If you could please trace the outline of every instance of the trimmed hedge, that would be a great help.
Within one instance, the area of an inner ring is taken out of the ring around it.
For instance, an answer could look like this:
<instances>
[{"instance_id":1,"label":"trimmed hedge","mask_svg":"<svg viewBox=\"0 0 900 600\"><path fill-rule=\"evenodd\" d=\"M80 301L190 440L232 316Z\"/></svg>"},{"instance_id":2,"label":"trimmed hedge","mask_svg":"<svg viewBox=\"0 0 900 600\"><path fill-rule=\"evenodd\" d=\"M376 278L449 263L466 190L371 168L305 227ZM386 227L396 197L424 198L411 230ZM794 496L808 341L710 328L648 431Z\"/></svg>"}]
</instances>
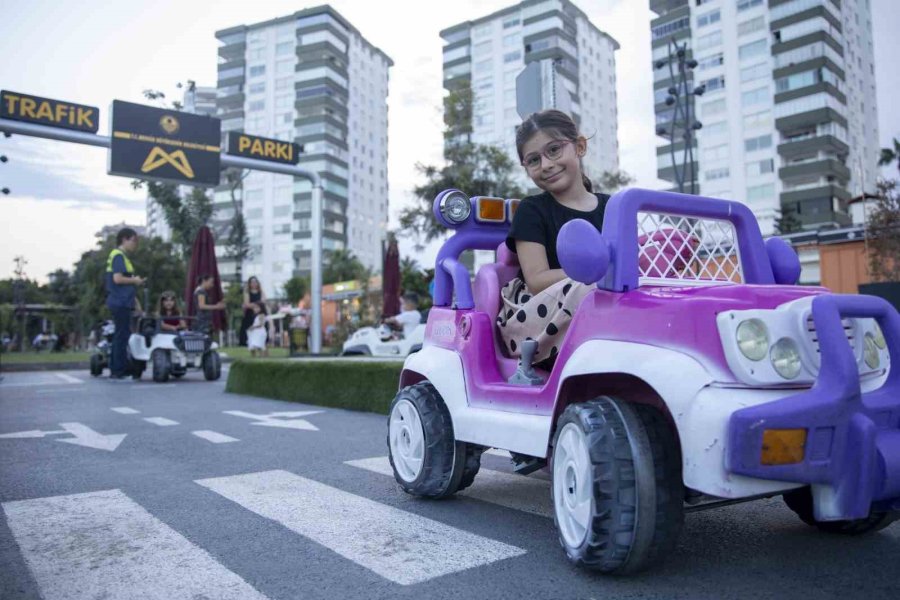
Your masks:
<instances>
[{"instance_id":1,"label":"trimmed hedge","mask_svg":"<svg viewBox=\"0 0 900 600\"><path fill-rule=\"evenodd\" d=\"M225 392L244 394L289 401L353 410L387 414L391 403L397 392L403 363L380 361L350 361L316 359L307 361L287 360L238 360L231 365Z\"/></svg>"}]
</instances>

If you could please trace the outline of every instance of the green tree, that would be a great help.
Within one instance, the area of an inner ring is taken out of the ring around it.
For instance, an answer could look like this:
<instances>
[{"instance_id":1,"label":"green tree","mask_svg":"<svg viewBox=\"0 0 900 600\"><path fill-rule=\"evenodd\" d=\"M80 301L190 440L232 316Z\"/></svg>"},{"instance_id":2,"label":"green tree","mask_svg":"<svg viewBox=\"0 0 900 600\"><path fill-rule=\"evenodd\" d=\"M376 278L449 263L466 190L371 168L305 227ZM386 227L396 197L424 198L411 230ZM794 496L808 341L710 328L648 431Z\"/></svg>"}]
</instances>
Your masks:
<instances>
[{"instance_id":1,"label":"green tree","mask_svg":"<svg viewBox=\"0 0 900 600\"><path fill-rule=\"evenodd\" d=\"M138 288L138 297L145 311L153 311L159 296L164 290L173 290L180 298L185 287L186 270L184 261L175 250L172 244L165 242L158 238L142 238L137 249L130 258L138 275L148 278L145 285ZM109 253L115 246L115 238L111 236L106 240L100 241L95 249L84 253L76 264L73 278L78 294L78 304L84 319L88 324L92 324L106 317L106 264ZM146 288L150 306L144 305L144 292Z\"/></svg>"},{"instance_id":2,"label":"green tree","mask_svg":"<svg viewBox=\"0 0 900 600\"><path fill-rule=\"evenodd\" d=\"M62 269L57 269L48 275L48 283L45 287L50 301L57 304L68 306L75 306L78 302L79 293L72 274Z\"/></svg>"},{"instance_id":3,"label":"green tree","mask_svg":"<svg viewBox=\"0 0 900 600\"><path fill-rule=\"evenodd\" d=\"M25 278L21 284L23 287L23 299L24 303L29 304L45 303L49 301L49 296L46 289L35 281ZM17 279L12 278L0 280L0 304L13 304L15 300L15 288Z\"/></svg>"},{"instance_id":4,"label":"green tree","mask_svg":"<svg viewBox=\"0 0 900 600\"><path fill-rule=\"evenodd\" d=\"M420 299L420 309L428 309L431 305L431 297L429 291L429 285L434 275L433 269L422 269L417 261L410 257L402 257L400 263L401 292L405 293L410 292L414 292L418 294Z\"/></svg>"},{"instance_id":5,"label":"green tree","mask_svg":"<svg viewBox=\"0 0 900 600\"><path fill-rule=\"evenodd\" d=\"M284 294L290 304L295 305L306 296L310 289L310 282L308 277L295 276L285 282L284 286Z\"/></svg>"},{"instance_id":6,"label":"green tree","mask_svg":"<svg viewBox=\"0 0 900 600\"><path fill-rule=\"evenodd\" d=\"M180 249L182 256L189 260L193 242L200 228L208 223L214 211L211 199L202 188L192 187L186 197L182 198L176 185L164 183L139 181L133 181L132 186L136 189L140 189L146 184L148 193L161 208L168 224L172 230L172 240Z\"/></svg>"},{"instance_id":7,"label":"green tree","mask_svg":"<svg viewBox=\"0 0 900 600\"><path fill-rule=\"evenodd\" d=\"M610 195L628 186L634 182L634 178L625 171L618 170L616 171L604 171L596 181L594 187L595 191L605 193Z\"/></svg>"},{"instance_id":8,"label":"green tree","mask_svg":"<svg viewBox=\"0 0 900 600\"><path fill-rule=\"evenodd\" d=\"M413 206L404 208L400 214L400 232L416 240L418 246L443 236L447 231L435 220L432 210L433 200L438 193L449 188L457 188L471 195L485 195L505 197L520 197L525 193L514 179L515 166L503 150L495 146L475 144L471 140L472 93L469 88L451 92L445 99L444 164L439 166L416 163L416 169L425 181L413 190L418 202Z\"/></svg>"},{"instance_id":9,"label":"green tree","mask_svg":"<svg viewBox=\"0 0 900 600\"><path fill-rule=\"evenodd\" d=\"M896 180L882 180L877 183L878 190L874 208L868 212L867 230L870 272L874 281L900 281L900 192L897 188L898 184Z\"/></svg>"},{"instance_id":10,"label":"green tree","mask_svg":"<svg viewBox=\"0 0 900 600\"><path fill-rule=\"evenodd\" d=\"M893 142L893 148L882 148L880 157L878 163L881 166L889 166L892 162L897 161L898 170L900 170L900 141L894 137Z\"/></svg>"},{"instance_id":11,"label":"green tree","mask_svg":"<svg viewBox=\"0 0 900 600\"><path fill-rule=\"evenodd\" d=\"M344 281L355 280L362 280L367 283L370 275L369 271L351 251L344 249L331 251L327 254L322 276L322 283L327 284Z\"/></svg>"},{"instance_id":12,"label":"green tree","mask_svg":"<svg viewBox=\"0 0 900 600\"><path fill-rule=\"evenodd\" d=\"M801 231L802 227L802 223L796 215L796 211L791 208L777 210L777 216L774 228L777 235L784 235L796 232Z\"/></svg>"},{"instance_id":13,"label":"green tree","mask_svg":"<svg viewBox=\"0 0 900 600\"><path fill-rule=\"evenodd\" d=\"M235 275L238 282L242 281L242 262L251 257L251 250L250 241L243 212L242 202L243 190L242 183L245 176L239 169L227 169L224 174L229 189L233 212L232 220L228 229L228 234L226 240L226 252L228 257L235 261ZM237 191L240 190L240 199Z\"/></svg>"}]
</instances>

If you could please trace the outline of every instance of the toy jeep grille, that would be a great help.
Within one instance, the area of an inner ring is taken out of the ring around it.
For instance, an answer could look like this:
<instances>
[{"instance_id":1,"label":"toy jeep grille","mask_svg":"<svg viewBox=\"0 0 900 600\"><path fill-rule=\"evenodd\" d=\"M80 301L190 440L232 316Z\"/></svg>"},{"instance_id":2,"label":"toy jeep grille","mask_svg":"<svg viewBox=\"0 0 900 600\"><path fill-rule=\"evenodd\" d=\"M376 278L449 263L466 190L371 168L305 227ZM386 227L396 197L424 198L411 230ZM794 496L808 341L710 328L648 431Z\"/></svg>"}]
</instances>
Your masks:
<instances>
[{"instance_id":1,"label":"toy jeep grille","mask_svg":"<svg viewBox=\"0 0 900 600\"><path fill-rule=\"evenodd\" d=\"M184 348L185 352L196 353L202 353L205 349L205 341L202 339L191 339L187 338L189 339L184 339Z\"/></svg>"},{"instance_id":2,"label":"toy jeep grille","mask_svg":"<svg viewBox=\"0 0 900 600\"><path fill-rule=\"evenodd\" d=\"M743 273L735 228L730 221L706 218L698 218L662 213L638 212L639 275L641 284L668 285L700 285L728 283L738 284L744 281Z\"/></svg>"},{"instance_id":3,"label":"toy jeep grille","mask_svg":"<svg viewBox=\"0 0 900 600\"><path fill-rule=\"evenodd\" d=\"M820 364L821 356L821 350L819 344L818 337L813 317L809 315L806 320L806 329L807 337L816 353L814 357L818 366ZM841 320L845 335L851 348L856 349L856 331L854 321L847 318Z\"/></svg>"}]
</instances>

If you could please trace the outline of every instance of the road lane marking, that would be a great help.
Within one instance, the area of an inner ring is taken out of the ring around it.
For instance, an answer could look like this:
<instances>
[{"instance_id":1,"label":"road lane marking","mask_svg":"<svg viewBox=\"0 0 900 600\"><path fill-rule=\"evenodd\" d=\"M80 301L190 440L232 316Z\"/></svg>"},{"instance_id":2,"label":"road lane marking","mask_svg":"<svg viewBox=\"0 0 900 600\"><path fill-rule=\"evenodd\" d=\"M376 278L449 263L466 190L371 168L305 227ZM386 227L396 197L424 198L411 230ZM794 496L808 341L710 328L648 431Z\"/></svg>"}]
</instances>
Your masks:
<instances>
[{"instance_id":1,"label":"road lane marking","mask_svg":"<svg viewBox=\"0 0 900 600\"><path fill-rule=\"evenodd\" d=\"M69 383L80 384L84 384L84 381L80 379L70 375L63 373L54 373L57 377Z\"/></svg>"},{"instance_id":2,"label":"road lane marking","mask_svg":"<svg viewBox=\"0 0 900 600\"><path fill-rule=\"evenodd\" d=\"M553 518L553 509L550 497L550 486L548 481L484 468L481 467L472 485L457 495L473 498L494 504L548 518ZM345 464L373 472L393 477L393 472L387 456L347 461Z\"/></svg>"},{"instance_id":3,"label":"road lane marking","mask_svg":"<svg viewBox=\"0 0 900 600\"><path fill-rule=\"evenodd\" d=\"M223 411L224 414L246 418L256 421L252 425L268 427L285 428L312 431L319 431L317 427L305 419L298 418L324 412L320 410L308 411L288 411L274 412L266 414L258 414L235 410Z\"/></svg>"},{"instance_id":4,"label":"road lane marking","mask_svg":"<svg viewBox=\"0 0 900 600\"><path fill-rule=\"evenodd\" d=\"M160 426L171 426L178 425L179 422L165 418L161 417L150 417L142 419L148 422Z\"/></svg>"},{"instance_id":5,"label":"road lane marking","mask_svg":"<svg viewBox=\"0 0 900 600\"><path fill-rule=\"evenodd\" d=\"M199 430L191 432L193 435L200 438L217 444L221 443L236 442L241 440L210 430Z\"/></svg>"},{"instance_id":6,"label":"road lane marking","mask_svg":"<svg viewBox=\"0 0 900 600\"><path fill-rule=\"evenodd\" d=\"M87 426L77 422L59 423L63 430L49 431L34 430L1 434L0 438L9 439L42 438L49 435L71 434L71 438L56 439L55 441L114 452L128 434L113 434L105 435L93 430Z\"/></svg>"},{"instance_id":7,"label":"road lane marking","mask_svg":"<svg viewBox=\"0 0 900 600\"><path fill-rule=\"evenodd\" d=\"M97 492L8 502L1 504L12 532L45 600L73 600L81 598L140 598L174 600L204 598L235 600L267 600L262 594L203 550L155 517L119 489Z\"/></svg>"},{"instance_id":8,"label":"road lane marking","mask_svg":"<svg viewBox=\"0 0 900 600\"><path fill-rule=\"evenodd\" d=\"M196 482L253 512L274 521L395 583L408 585L525 554L523 549L478 535L280 470L200 480Z\"/></svg>"},{"instance_id":9,"label":"road lane marking","mask_svg":"<svg viewBox=\"0 0 900 600\"><path fill-rule=\"evenodd\" d=\"M140 411L127 407L122 407L112 407L111 410L120 414L139 414Z\"/></svg>"}]
</instances>

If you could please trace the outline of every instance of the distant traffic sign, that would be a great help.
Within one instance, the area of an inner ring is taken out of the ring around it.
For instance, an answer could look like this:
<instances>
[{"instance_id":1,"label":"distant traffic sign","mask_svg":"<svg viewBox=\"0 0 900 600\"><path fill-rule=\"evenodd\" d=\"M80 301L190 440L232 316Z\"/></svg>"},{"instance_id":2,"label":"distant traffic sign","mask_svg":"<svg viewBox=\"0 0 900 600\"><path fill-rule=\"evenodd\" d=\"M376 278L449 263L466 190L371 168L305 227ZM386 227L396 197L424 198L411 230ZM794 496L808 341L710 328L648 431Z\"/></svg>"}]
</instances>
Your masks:
<instances>
[{"instance_id":1,"label":"distant traffic sign","mask_svg":"<svg viewBox=\"0 0 900 600\"><path fill-rule=\"evenodd\" d=\"M301 147L295 143L279 140L260 137L233 131L228 133L227 154L293 165L298 164Z\"/></svg>"},{"instance_id":2,"label":"distant traffic sign","mask_svg":"<svg viewBox=\"0 0 900 600\"><path fill-rule=\"evenodd\" d=\"M28 122L92 133L97 133L99 122L99 108L2 90L0 94L0 117L13 120Z\"/></svg>"},{"instance_id":3,"label":"distant traffic sign","mask_svg":"<svg viewBox=\"0 0 900 600\"><path fill-rule=\"evenodd\" d=\"M218 185L220 177L220 119L115 100L112 107L112 129L108 174L166 181L174 183L203 186Z\"/></svg>"}]
</instances>

